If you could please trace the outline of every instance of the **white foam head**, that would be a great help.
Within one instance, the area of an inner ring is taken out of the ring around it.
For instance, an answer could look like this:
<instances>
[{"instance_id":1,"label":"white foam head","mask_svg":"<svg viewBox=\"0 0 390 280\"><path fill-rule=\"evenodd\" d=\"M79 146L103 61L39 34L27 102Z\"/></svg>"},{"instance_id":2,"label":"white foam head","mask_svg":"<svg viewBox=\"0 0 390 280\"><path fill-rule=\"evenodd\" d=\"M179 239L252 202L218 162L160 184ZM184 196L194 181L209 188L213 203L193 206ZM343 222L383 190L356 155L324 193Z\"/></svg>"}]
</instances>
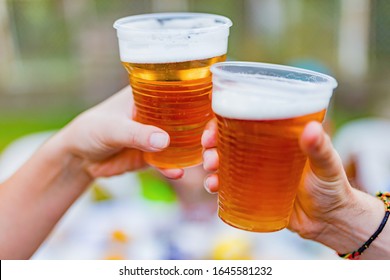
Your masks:
<instances>
[{"instance_id":1,"label":"white foam head","mask_svg":"<svg viewBox=\"0 0 390 280\"><path fill-rule=\"evenodd\" d=\"M119 42L120 57L123 62L142 63L158 63L177 62L204 59L226 54L227 50L229 30L232 23L228 18L221 16L209 14L195 13L156 13L126 17L118 20L113 24L116 29Z\"/></svg>"},{"instance_id":2,"label":"white foam head","mask_svg":"<svg viewBox=\"0 0 390 280\"><path fill-rule=\"evenodd\" d=\"M213 77L212 107L215 113L228 118L254 120L261 120L282 119L295 117L317 112L327 108L334 89L337 85L336 80L329 76L312 71L287 66L252 62L223 62L211 65L211 70Z\"/></svg>"}]
</instances>

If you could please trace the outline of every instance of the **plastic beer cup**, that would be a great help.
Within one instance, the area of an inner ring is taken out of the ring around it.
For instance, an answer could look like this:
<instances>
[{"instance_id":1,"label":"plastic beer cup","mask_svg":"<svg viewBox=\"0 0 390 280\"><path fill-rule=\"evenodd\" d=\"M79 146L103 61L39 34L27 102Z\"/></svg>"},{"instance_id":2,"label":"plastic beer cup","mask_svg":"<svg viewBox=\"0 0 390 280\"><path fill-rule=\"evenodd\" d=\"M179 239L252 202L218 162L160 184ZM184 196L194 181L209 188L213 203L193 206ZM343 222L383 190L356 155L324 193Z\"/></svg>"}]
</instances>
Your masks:
<instances>
[{"instance_id":1,"label":"plastic beer cup","mask_svg":"<svg viewBox=\"0 0 390 280\"><path fill-rule=\"evenodd\" d=\"M320 73L288 66L249 62L223 62L212 65L213 81L212 108L218 120L219 188L218 195L218 214L221 219L232 226L249 231L266 232L281 230L287 226L307 158L302 152L299 145L299 139L305 125L311 121L323 121L332 93L337 84L334 78Z\"/></svg>"},{"instance_id":2,"label":"plastic beer cup","mask_svg":"<svg viewBox=\"0 0 390 280\"><path fill-rule=\"evenodd\" d=\"M119 41L120 58L129 75L130 84L132 88L136 110L136 120L142 123L159 127L170 134L170 146L162 152L144 154L145 161L151 165L161 168L179 168L192 166L202 163L202 150L200 139L205 125L213 116L210 99L212 87L211 74L209 69L212 64L225 60L227 51L229 30L232 23L228 18L217 15L197 13L158 13L132 16L119 19L114 23Z\"/></svg>"}]
</instances>

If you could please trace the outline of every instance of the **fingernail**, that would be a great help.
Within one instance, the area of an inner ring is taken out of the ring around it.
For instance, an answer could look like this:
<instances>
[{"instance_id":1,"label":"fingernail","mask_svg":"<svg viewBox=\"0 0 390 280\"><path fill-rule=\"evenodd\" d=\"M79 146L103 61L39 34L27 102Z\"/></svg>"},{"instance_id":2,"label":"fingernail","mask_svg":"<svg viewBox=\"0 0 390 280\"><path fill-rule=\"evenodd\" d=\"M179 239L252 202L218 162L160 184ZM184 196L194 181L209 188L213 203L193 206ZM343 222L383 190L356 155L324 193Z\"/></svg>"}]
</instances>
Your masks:
<instances>
[{"instance_id":1,"label":"fingernail","mask_svg":"<svg viewBox=\"0 0 390 280\"><path fill-rule=\"evenodd\" d=\"M204 187L207 192L211 194L215 194L215 192L212 192L209 188L209 184L211 179L212 178L208 177L204 180Z\"/></svg>"},{"instance_id":2,"label":"fingernail","mask_svg":"<svg viewBox=\"0 0 390 280\"><path fill-rule=\"evenodd\" d=\"M178 179L182 178L184 174L184 170L182 169L172 169L167 172L164 172L164 170L161 170L163 175L169 179Z\"/></svg>"},{"instance_id":3,"label":"fingernail","mask_svg":"<svg viewBox=\"0 0 390 280\"><path fill-rule=\"evenodd\" d=\"M203 168L207 170L209 166L208 167L208 162L211 155L211 152L209 150L205 150L207 151L204 151L203 156Z\"/></svg>"},{"instance_id":4,"label":"fingernail","mask_svg":"<svg viewBox=\"0 0 390 280\"><path fill-rule=\"evenodd\" d=\"M205 130L202 135L201 140L202 145L204 146L208 138L209 138L210 132L209 130Z\"/></svg>"},{"instance_id":5,"label":"fingernail","mask_svg":"<svg viewBox=\"0 0 390 280\"><path fill-rule=\"evenodd\" d=\"M204 182L204 187L207 192L211 192L210 191L208 187L209 183L209 178L205 178L203 184Z\"/></svg>"},{"instance_id":6,"label":"fingernail","mask_svg":"<svg viewBox=\"0 0 390 280\"><path fill-rule=\"evenodd\" d=\"M169 142L169 138L166 134L157 132L158 133L152 133L152 135L150 137L150 144L153 148L158 149L162 149L168 146Z\"/></svg>"},{"instance_id":7,"label":"fingernail","mask_svg":"<svg viewBox=\"0 0 390 280\"><path fill-rule=\"evenodd\" d=\"M314 122L313 121L312 130L316 132L314 133L317 134L317 138L314 140L316 140L313 144L313 148L317 149L322 145L324 138L324 136L322 130L322 125L318 123Z\"/></svg>"}]
</instances>

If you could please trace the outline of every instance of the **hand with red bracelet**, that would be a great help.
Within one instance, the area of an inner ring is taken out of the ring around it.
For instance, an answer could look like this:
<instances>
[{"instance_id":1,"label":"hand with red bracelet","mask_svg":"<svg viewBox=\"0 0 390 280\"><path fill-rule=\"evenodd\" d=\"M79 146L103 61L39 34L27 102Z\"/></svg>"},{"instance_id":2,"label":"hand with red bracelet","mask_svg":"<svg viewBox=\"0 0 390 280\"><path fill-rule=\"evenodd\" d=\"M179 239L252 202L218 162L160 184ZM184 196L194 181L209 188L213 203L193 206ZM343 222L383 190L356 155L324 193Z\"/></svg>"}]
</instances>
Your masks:
<instances>
[{"instance_id":1,"label":"hand with red bracelet","mask_svg":"<svg viewBox=\"0 0 390 280\"><path fill-rule=\"evenodd\" d=\"M321 124L317 122L307 124L301 136L300 143L301 149L308 157L307 171L302 184L298 191L288 228L293 231L298 233L301 237L319 242L350 258L383 259L390 259L390 225L385 226L381 234L377 236L368 249L364 253L347 254L355 251L368 241L384 220L385 210L384 203L372 196L352 188L349 183L343 168L341 160L332 145L330 138L324 131ZM214 172L218 171L217 134L217 127L216 120L211 120L207 126L202 137L202 144L205 149L203 156L204 160L204 168L208 171ZM208 191L213 193L218 191L218 173L213 173L205 179L205 187Z\"/></svg>"}]
</instances>

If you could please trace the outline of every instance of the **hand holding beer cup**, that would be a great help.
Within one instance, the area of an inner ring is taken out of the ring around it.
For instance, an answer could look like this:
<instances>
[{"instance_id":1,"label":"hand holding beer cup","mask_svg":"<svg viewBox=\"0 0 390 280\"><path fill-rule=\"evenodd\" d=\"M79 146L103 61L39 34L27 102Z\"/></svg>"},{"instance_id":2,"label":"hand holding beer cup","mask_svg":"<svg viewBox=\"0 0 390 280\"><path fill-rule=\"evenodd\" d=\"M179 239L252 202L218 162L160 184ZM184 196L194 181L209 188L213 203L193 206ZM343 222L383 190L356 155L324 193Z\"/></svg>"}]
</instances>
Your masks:
<instances>
[{"instance_id":1,"label":"hand holding beer cup","mask_svg":"<svg viewBox=\"0 0 390 280\"><path fill-rule=\"evenodd\" d=\"M257 63L241 62L216 63L211 69L213 76L213 84L212 107L217 119L208 124L202 138L202 144L207 149L204 153L204 165L207 170L218 170L218 177L215 173L206 179L206 183L212 191L218 190L219 217L228 224L241 229L260 232L276 231L285 228L289 223L298 188L303 178L307 155L301 148L300 139L306 125L313 121L322 122L333 91L337 83L332 77L311 71L285 66Z\"/></svg>"},{"instance_id":2,"label":"hand holding beer cup","mask_svg":"<svg viewBox=\"0 0 390 280\"><path fill-rule=\"evenodd\" d=\"M308 163L306 166L306 172L299 187L290 218L288 228L293 231L298 233L303 238L315 240L325 243L317 238L324 232L330 221L335 220L337 216L346 216L345 211L343 212L342 208L349 207L354 196L351 185L349 183L339 156L333 147L330 138L324 131L321 123L315 122L310 122L305 127L299 139L301 149L308 158ZM217 123L215 118L208 123L202 136L202 144L204 148L204 170L211 172L205 179L205 187L208 192L213 193L218 192L218 171L219 160L216 146L217 144Z\"/></svg>"},{"instance_id":3,"label":"hand holding beer cup","mask_svg":"<svg viewBox=\"0 0 390 280\"><path fill-rule=\"evenodd\" d=\"M141 124L133 120L132 116L134 107L131 88L127 86L103 102L81 114L71 122L53 138L60 142L58 146L65 145L70 152L76 157L83 161L83 167L92 178L103 177L107 177L124 173L124 172L137 170L148 166L143 159L143 152L157 152L166 148L169 143L169 137L166 132L157 127ZM158 169L165 176L172 179L179 179L183 174L183 169Z\"/></svg>"}]
</instances>

